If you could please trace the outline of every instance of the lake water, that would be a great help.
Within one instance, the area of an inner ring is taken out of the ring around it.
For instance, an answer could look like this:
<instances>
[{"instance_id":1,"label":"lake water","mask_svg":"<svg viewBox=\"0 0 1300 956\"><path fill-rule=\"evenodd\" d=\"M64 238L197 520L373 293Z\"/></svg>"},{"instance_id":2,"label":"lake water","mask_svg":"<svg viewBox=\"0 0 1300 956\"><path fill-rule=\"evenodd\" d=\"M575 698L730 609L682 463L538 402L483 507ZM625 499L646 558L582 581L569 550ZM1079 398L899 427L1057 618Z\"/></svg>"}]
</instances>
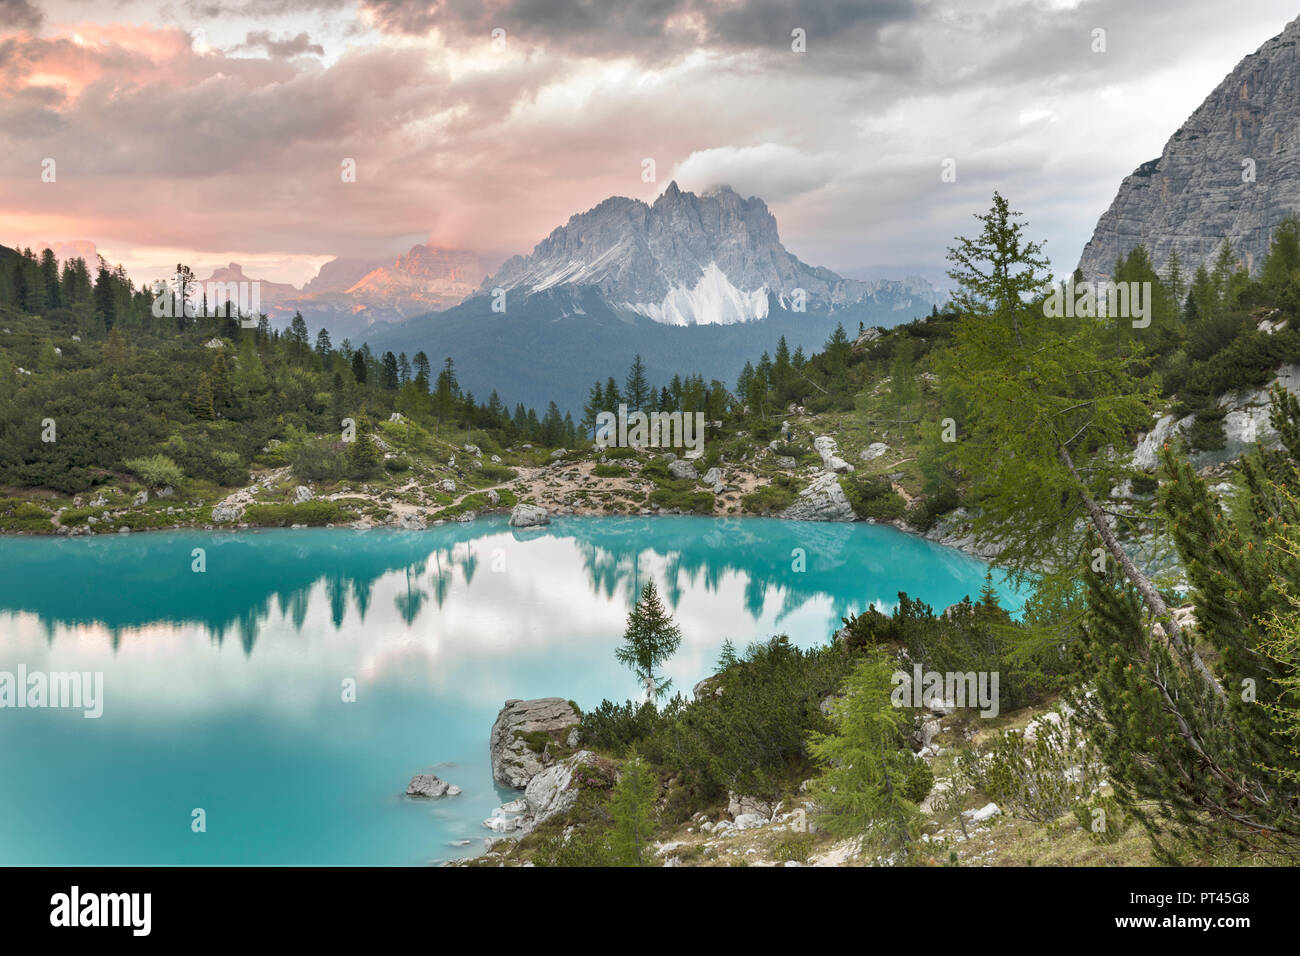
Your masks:
<instances>
[{"instance_id":1,"label":"lake water","mask_svg":"<svg viewBox=\"0 0 1300 956\"><path fill-rule=\"evenodd\" d=\"M225 533L171 532L70 539L0 537L0 672L103 672L103 715L94 720L73 709L0 709L0 864L422 864L480 852L488 832L480 824L498 804L518 795L493 785L488 758L489 728L506 698L565 697L585 708L638 695L635 679L613 659L633 593L653 577L681 627L684 642L665 670L682 692L711 673L724 637L738 646L782 632L804 647L825 644L843 616L874 603L887 609L903 590L939 608L979 592L987 568L972 558L884 527L741 518L558 518L546 530L516 532L499 517L415 532L320 529ZM465 790L459 797L423 802L402 795L411 775L430 771ZM356 702L344 702L343 682L356 681ZM195 809L205 813L206 832L191 829ZM206 571L195 572L195 549L202 549Z\"/></svg>"}]
</instances>

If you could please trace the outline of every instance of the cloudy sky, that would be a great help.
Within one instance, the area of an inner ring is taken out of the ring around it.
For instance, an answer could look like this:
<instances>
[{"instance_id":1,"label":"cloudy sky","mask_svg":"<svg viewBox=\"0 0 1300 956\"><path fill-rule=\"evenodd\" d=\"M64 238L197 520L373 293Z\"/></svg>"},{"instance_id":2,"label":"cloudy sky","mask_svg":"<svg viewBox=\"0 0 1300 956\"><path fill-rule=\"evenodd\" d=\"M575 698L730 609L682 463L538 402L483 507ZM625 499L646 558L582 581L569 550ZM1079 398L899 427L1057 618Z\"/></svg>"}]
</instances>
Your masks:
<instances>
[{"instance_id":1,"label":"cloudy sky","mask_svg":"<svg viewBox=\"0 0 1300 956\"><path fill-rule=\"evenodd\" d=\"M944 248L999 188L1026 214L1059 271L1069 271L1123 176L1160 153L1164 142L1230 69L1297 15L1293 4L1269 0L913 0L204 0L0 0L0 242L10 246L85 239L143 280L181 259L203 269L238 260L250 276L302 284L330 257L396 254L418 241L477 250L494 259L529 250L553 228L612 194L651 199L673 179L695 191L723 182L769 202L788 248L811 264L895 275L922 266L941 272ZM955 161L956 182L942 182L944 160ZM343 182L344 161L355 160L356 182ZM55 160L55 182L41 181L46 159ZM642 181L650 159L655 181Z\"/></svg>"}]
</instances>

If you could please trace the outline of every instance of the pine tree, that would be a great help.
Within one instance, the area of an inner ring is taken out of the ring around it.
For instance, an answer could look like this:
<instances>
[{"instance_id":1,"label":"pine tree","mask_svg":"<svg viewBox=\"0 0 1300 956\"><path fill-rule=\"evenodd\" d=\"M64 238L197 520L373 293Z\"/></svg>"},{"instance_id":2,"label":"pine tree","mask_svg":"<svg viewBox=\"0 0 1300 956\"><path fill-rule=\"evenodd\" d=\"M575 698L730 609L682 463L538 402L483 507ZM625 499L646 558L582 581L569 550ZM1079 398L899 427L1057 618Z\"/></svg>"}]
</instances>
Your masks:
<instances>
[{"instance_id":1,"label":"pine tree","mask_svg":"<svg viewBox=\"0 0 1300 956\"><path fill-rule=\"evenodd\" d=\"M914 359L914 348L910 337L903 335L896 345L890 371L890 396L895 413L900 420L908 417L914 404L919 396Z\"/></svg>"},{"instance_id":2,"label":"pine tree","mask_svg":"<svg viewBox=\"0 0 1300 956\"><path fill-rule=\"evenodd\" d=\"M589 430L594 440L597 423L597 417L600 413L608 410L603 385L598 381L593 384L589 392L588 398L583 407L583 417L580 423L585 433Z\"/></svg>"},{"instance_id":3,"label":"pine tree","mask_svg":"<svg viewBox=\"0 0 1300 956\"><path fill-rule=\"evenodd\" d=\"M1088 617L1080 660L1093 692L1076 701L1078 712L1108 766L1116 797L1149 831L1161 855L1171 858L1170 849L1159 842L1170 827L1204 846L1230 841L1300 859L1300 765L1293 705L1300 660L1293 637L1298 620L1293 595L1300 592L1300 503L1289 490L1300 476L1300 407L1292 396L1275 393L1272 415L1286 446L1285 453L1252 451L1241 463L1243 490L1232 515L1225 514L1205 481L1167 446L1162 453L1163 481L1157 507L1192 586L1197 636L1218 653L1217 670L1231 692L1220 696L1207 685L1186 645L1162 640L1132 587L1089 574Z\"/></svg>"},{"instance_id":4,"label":"pine tree","mask_svg":"<svg viewBox=\"0 0 1300 956\"><path fill-rule=\"evenodd\" d=\"M112 287L113 282L111 274L106 264L101 258L101 264L97 274L94 290L94 311L97 320L101 322L106 330L112 330L117 320L116 300Z\"/></svg>"},{"instance_id":5,"label":"pine tree","mask_svg":"<svg viewBox=\"0 0 1300 956\"><path fill-rule=\"evenodd\" d=\"M207 373L201 373L198 379L195 392L191 400L191 409L194 415L201 420L210 421L215 419L215 415L212 384L210 378Z\"/></svg>"},{"instance_id":6,"label":"pine tree","mask_svg":"<svg viewBox=\"0 0 1300 956\"><path fill-rule=\"evenodd\" d=\"M624 395L629 411L638 411L647 405L653 393L646 376L644 365L641 356L637 353L629 370L625 384Z\"/></svg>"},{"instance_id":7,"label":"pine tree","mask_svg":"<svg viewBox=\"0 0 1300 956\"><path fill-rule=\"evenodd\" d=\"M646 687L648 700L656 701L669 690L671 682L655 672L677 651L681 640L680 630L660 602L654 581L648 581L628 618L623 644L614 651L617 660L632 669L638 680Z\"/></svg>"},{"instance_id":8,"label":"pine tree","mask_svg":"<svg viewBox=\"0 0 1300 956\"><path fill-rule=\"evenodd\" d=\"M429 392L432 377L430 360L423 350L416 353L414 361L415 381L418 389L424 394Z\"/></svg>"},{"instance_id":9,"label":"pine tree","mask_svg":"<svg viewBox=\"0 0 1300 956\"><path fill-rule=\"evenodd\" d=\"M300 312L295 312L285 336L286 341L288 342L291 354L299 359L309 351L309 332L304 318Z\"/></svg>"},{"instance_id":10,"label":"pine tree","mask_svg":"<svg viewBox=\"0 0 1300 956\"><path fill-rule=\"evenodd\" d=\"M371 424L368 418L364 414L357 416L354 439L348 445L346 455L351 476L355 478L365 478L373 474L377 468L380 460L380 453L371 435Z\"/></svg>"},{"instance_id":11,"label":"pine tree","mask_svg":"<svg viewBox=\"0 0 1300 956\"><path fill-rule=\"evenodd\" d=\"M616 862L622 866L640 866L651 865L651 843L654 830L653 819L654 803L657 789L654 774L634 748L621 769L621 775L611 794L610 809L613 824L610 839Z\"/></svg>"},{"instance_id":12,"label":"pine tree","mask_svg":"<svg viewBox=\"0 0 1300 956\"><path fill-rule=\"evenodd\" d=\"M44 288L44 300L46 308L58 308L61 304L58 263L51 249L47 248L42 251L40 263L41 282Z\"/></svg>"},{"instance_id":13,"label":"pine tree","mask_svg":"<svg viewBox=\"0 0 1300 956\"><path fill-rule=\"evenodd\" d=\"M616 413L619 405L624 403L624 398L615 379L612 376L607 379L605 387L605 401L609 411Z\"/></svg>"},{"instance_id":14,"label":"pine tree","mask_svg":"<svg viewBox=\"0 0 1300 956\"><path fill-rule=\"evenodd\" d=\"M393 352L387 350L382 357L382 370L381 387L389 391L396 391L400 382L400 373L397 359Z\"/></svg>"},{"instance_id":15,"label":"pine tree","mask_svg":"<svg viewBox=\"0 0 1300 956\"><path fill-rule=\"evenodd\" d=\"M460 395L460 391L454 368L454 363L451 357L447 357L444 362L444 366L438 375L434 391L434 409L440 420L445 420L454 414L456 403Z\"/></svg>"},{"instance_id":16,"label":"pine tree","mask_svg":"<svg viewBox=\"0 0 1300 956\"><path fill-rule=\"evenodd\" d=\"M772 386L776 394L777 403L783 403L793 396L792 386L793 382L792 366L789 347L783 334L778 340L771 374Z\"/></svg>"}]
</instances>

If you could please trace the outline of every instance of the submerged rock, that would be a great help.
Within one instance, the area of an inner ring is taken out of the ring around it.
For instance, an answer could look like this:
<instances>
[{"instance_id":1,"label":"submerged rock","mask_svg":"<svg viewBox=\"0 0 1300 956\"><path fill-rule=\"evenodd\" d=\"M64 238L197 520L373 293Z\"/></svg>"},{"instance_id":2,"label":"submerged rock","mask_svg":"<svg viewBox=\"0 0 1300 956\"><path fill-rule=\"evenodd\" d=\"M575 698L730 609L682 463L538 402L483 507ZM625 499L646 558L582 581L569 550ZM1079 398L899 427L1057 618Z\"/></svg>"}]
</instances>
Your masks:
<instances>
[{"instance_id":1,"label":"submerged rock","mask_svg":"<svg viewBox=\"0 0 1300 956\"><path fill-rule=\"evenodd\" d=\"M413 777L405 793L409 796L432 798L458 795L462 792L461 788L450 784L433 775L425 774L420 774Z\"/></svg>"}]
</instances>

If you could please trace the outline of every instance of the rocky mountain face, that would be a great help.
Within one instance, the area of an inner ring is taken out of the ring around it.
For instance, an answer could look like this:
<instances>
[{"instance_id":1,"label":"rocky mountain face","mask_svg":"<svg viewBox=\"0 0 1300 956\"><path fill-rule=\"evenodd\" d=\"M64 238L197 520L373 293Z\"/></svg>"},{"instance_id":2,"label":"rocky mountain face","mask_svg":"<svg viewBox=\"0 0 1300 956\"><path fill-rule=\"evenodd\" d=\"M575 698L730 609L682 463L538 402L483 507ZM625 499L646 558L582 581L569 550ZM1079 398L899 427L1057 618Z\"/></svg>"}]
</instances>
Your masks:
<instances>
[{"instance_id":1,"label":"rocky mountain face","mask_svg":"<svg viewBox=\"0 0 1300 956\"><path fill-rule=\"evenodd\" d=\"M261 301L276 328L287 326L296 311L302 313L312 331L325 327L338 339L359 334L375 323L389 323L451 307L472 294L485 271L476 252L418 244L395 259L338 258L324 264L317 275L300 290L289 284L261 281ZM237 281L247 278L237 263L215 271L211 281Z\"/></svg>"},{"instance_id":2,"label":"rocky mountain face","mask_svg":"<svg viewBox=\"0 0 1300 956\"><path fill-rule=\"evenodd\" d=\"M326 293L345 293L371 272L384 266L390 261L386 259L370 259L339 257L323 264L317 274L302 288L302 295L308 296Z\"/></svg>"},{"instance_id":3,"label":"rocky mountain face","mask_svg":"<svg viewBox=\"0 0 1300 956\"><path fill-rule=\"evenodd\" d=\"M274 306L298 295L298 288L288 283L279 283L266 280L253 279L245 274L240 264L231 262L228 266L215 268L209 277L200 280L205 287L209 283L227 283L258 282L261 305L265 309L269 306Z\"/></svg>"},{"instance_id":4,"label":"rocky mountain face","mask_svg":"<svg viewBox=\"0 0 1300 956\"><path fill-rule=\"evenodd\" d=\"M1083 252L1079 267L1090 280L1109 276L1117 258L1144 243L1158 270L1175 250L1186 273L1213 261L1224 239L1229 240L1244 266L1256 271L1266 255L1272 231L1283 218L1300 210L1300 58L1297 54L1300 24L1300 18L1239 63L1167 143L1161 156L1139 166L1123 183Z\"/></svg>"},{"instance_id":5,"label":"rocky mountain face","mask_svg":"<svg viewBox=\"0 0 1300 956\"><path fill-rule=\"evenodd\" d=\"M459 302L472 292L484 273L478 254L467 250L444 249L418 243L393 262L372 269L345 290L347 294L368 305L389 305L409 315L446 308Z\"/></svg>"},{"instance_id":6,"label":"rocky mountain face","mask_svg":"<svg viewBox=\"0 0 1300 956\"><path fill-rule=\"evenodd\" d=\"M865 303L879 306L887 300L906 300L909 307L936 297L933 289L918 289L915 282L866 282L842 278L830 270L808 266L786 250L779 239L776 220L760 198L743 198L726 185L700 195L683 191L673 181L653 204L622 197L612 197L556 229L527 256L514 256L480 286L480 295L499 289L530 296L545 292L568 294L575 302L580 290L594 290L616 314L637 314L671 326L722 325L764 319L774 307L798 312L797 295L807 310L834 311Z\"/></svg>"},{"instance_id":7,"label":"rocky mountain face","mask_svg":"<svg viewBox=\"0 0 1300 956\"><path fill-rule=\"evenodd\" d=\"M773 351L783 336L791 350L819 351L839 324L853 338L860 326L892 326L929 313L944 297L924 279L859 281L802 262L782 246L774 218L760 198L745 199L726 186L696 196L673 183L651 204L623 197L609 198L556 229L527 255L513 257L458 306L400 322L374 324L362 337L374 351L454 357L461 386L483 396L497 389L504 400L543 407L553 399L565 410L579 411L592 381L623 375L634 356L640 355L651 380L661 385L677 373L696 373L732 384L746 362Z\"/></svg>"}]
</instances>

